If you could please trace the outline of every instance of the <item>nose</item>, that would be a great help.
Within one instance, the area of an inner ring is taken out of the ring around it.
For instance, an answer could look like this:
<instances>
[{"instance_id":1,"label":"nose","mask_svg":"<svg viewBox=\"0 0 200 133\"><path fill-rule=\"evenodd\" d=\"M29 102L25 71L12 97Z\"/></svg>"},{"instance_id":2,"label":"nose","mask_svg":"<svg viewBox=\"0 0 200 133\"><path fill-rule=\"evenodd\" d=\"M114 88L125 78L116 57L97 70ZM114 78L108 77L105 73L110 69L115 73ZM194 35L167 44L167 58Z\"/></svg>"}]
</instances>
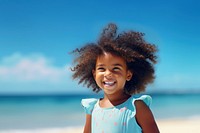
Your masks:
<instances>
[{"instance_id":1,"label":"nose","mask_svg":"<svg viewBox=\"0 0 200 133\"><path fill-rule=\"evenodd\" d=\"M106 70L105 74L103 75L107 78L111 78L112 76L112 72L110 70Z\"/></svg>"}]
</instances>

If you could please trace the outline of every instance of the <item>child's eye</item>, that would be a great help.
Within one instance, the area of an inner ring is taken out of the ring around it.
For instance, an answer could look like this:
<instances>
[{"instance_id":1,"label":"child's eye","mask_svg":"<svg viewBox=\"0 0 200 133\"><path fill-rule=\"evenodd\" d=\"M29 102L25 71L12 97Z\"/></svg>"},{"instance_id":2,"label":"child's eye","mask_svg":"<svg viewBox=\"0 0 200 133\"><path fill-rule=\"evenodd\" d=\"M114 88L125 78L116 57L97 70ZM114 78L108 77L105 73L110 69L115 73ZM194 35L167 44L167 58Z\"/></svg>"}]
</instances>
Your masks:
<instances>
[{"instance_id":1,"label":"child's eye","mask_svg":"<svg viewBox=\"0 0 200 133\"><path fill-rule=\"evenodd\" d=\"M119 71L121 69L117 67L114 67L113 70L115 71Z\"/></svg>"},{"instance_id":2,"label":"child's eye","mask_svg":"<svg viewBox=\"0 0 200 133\"><path fill-rule=\"evenodd\" d=\"M97 68L98 71L104 71L105 69L101 67Z\"/></svg>"}]
</instances>

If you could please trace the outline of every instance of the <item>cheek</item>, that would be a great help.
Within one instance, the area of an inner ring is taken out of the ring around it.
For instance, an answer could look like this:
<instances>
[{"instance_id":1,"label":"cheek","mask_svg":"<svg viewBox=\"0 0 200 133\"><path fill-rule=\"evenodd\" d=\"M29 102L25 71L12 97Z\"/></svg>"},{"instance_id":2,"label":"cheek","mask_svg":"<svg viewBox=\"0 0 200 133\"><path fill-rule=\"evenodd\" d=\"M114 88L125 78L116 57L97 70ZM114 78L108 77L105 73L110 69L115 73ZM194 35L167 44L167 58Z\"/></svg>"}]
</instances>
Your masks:
<instances>
[{"instance_id":1,"label":"cheek","mask_svg":"<svg viewBox=\"0 0 200 133\"><path fill-rule=\"evenodd\" d=\"M101 87L103 78L104 77L100 74L95 74L94 77L94 79L96 83L99 87Z\"/></svg>"},{"instance_id":2,"label":"cheek","mask_svg":"<svg viewBox=\"0 0 200 133\"><path fill-rule=\"evenodd\" d=\"M102 77L103 77L103 74L99 73L95 73L94 78L95 76L96 81L97 80Z\"/></svg>"},{"instance_id":3,"label":"cheek","mask_svg":"<svg viewBox=\"0 0 200 133\"><path fill-rule=\"evenodd\" d=\"M93 72L93 77L96 82L99 82L97 81L101 80L102 74L101 74L97 72Z\"/></svg>"}]
</instances>

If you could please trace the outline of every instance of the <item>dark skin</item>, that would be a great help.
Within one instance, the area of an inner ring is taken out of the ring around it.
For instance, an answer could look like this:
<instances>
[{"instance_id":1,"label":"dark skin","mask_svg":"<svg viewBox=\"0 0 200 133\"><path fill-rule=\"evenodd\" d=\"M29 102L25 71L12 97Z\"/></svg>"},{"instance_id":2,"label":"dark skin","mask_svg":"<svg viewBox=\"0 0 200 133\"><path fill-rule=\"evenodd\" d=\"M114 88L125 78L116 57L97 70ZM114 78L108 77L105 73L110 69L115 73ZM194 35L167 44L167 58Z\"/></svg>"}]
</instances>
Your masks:
<instances>
[{"instance_id":1,"label":"dark skin","mask_svg":"<svg viewBox=\"0 0 200 133\"><path fill-rule=\"evenodd\" d=\"M142 101L141 100L137 100L136 102L135 100L136 112L136 119L139 126L140 124L141 129L142 127L142 132L145 133L159 133L159 130L156 123L152 113L148 106Z\"/></svg>"},{"instance_id":2,"label":"dark skin","mask_svg":"<svg viewBox=\"0 0 200 133\"><path fill-rule=\"evenodd\" d=\"M87 114L86 115L86 120L84 128L84 132L82 133L91 133L91 115Z\"/></svg>"}]
</instances>

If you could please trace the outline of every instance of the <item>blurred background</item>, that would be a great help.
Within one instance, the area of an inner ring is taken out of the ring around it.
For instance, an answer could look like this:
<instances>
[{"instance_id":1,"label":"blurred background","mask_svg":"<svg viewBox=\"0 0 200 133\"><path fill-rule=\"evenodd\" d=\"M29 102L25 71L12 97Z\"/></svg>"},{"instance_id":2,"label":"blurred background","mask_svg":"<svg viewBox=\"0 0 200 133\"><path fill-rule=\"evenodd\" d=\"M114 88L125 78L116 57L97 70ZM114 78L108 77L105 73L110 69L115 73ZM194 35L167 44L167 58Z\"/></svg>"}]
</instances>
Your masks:
<instances>
[{"instance_id":1,"label":"blurred background","mask_svg":"<svg viewBox=\"0 0 200 133\"><path fill-rule=\"evenodd\" d=\"M159 49L158 56L158 63L156 66L156 78L155 82L147 87L146 94L150 94L153 98L152 109L155 115L156 119L161 119L181 117L195 117L200 116L200 69L200 37L199 33L200 29L200 2L197 0L175 0L161 1L157 0L151 1L139 1L131 0L123 1L121 0L117 1L95 0L91 1L71 0L27 0L0 0L0 130L23 129L80 126L84 125L84 113L80 103L81 98L94 97L101 97L101 94L95 94L89 89L81 85L77 85L77 82L72 80L70 68L73 66L73 56L69 53L75 49L89 42L95 42L98 38L102 29L110 22L116 23L119 27L119 31L130 30L140 31L145 33L145 39L149 42L157 45Z\"/></svg>"}]
</instances>

